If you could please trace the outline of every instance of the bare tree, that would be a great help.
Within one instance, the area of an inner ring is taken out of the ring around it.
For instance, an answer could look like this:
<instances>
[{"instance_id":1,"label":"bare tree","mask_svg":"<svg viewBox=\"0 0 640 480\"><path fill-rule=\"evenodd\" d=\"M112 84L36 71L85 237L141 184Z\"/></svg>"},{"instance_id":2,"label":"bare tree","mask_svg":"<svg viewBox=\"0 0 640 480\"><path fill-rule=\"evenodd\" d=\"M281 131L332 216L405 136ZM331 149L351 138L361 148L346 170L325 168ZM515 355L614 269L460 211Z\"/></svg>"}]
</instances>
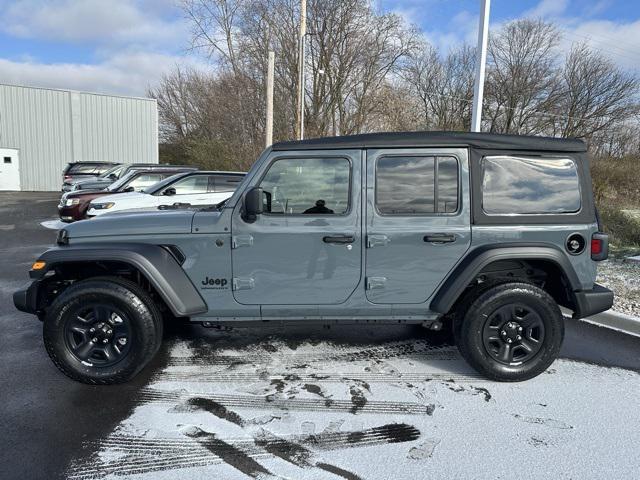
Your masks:
<instances>
[{"instance_id":1,"label":"bare tree","mask_svg":"<svg viewBox=\"0 0 640 480\"><path fill-rule=\"evenodd\" d=\"M485 92L484 115L488 128L492 132L523 134L534 134L544 132L552 122L552 117L544 112L550 112L559 99L560 89L559 74L554 50L560 38L560 34L556 26L541 20L521 19L509 23L490 37L488 53L488 75Z\"/></svg>"},{"instance_id":2,"label":"bare tree","mask_svg":"<svg viewBox=\"0 0 640 480\"><path fill-rule=\"evenodd\" d=\"M623 71L602 55L592 50L585 43L573 46L566 58L561 74L562 92L556 110L556 133L564 137L580 137L591 138L596 133L611 129L615 126L624 123L638 113L637 94L639 84L637 78Z\"/></svg>"},{"instance_id":3,"label":"bare tree","mask_svg":"<svg viewBox=\"0 0 640 480\"><path fill-rule=\"evenodd\" d=\"M412 55L403 77L408 82L419 99L422 107L423 127L436 130L468 130L471 122L471 107L472 103L475 61L475 49L465 45L457 49L452 50L446 57L441 58L436 49L425 42L417 54Z\"/></svg>"}]
</instances>

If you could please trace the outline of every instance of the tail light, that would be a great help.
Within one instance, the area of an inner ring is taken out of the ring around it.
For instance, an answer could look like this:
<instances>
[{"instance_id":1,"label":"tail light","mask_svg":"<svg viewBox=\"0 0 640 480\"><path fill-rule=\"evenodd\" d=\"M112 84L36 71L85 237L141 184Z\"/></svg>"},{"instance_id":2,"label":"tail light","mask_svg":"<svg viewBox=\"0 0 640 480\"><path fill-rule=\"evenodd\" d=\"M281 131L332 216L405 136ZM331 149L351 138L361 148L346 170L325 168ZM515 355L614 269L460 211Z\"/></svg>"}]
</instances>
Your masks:
<instances>
[{"instance_id":1,"label":"tail light","mask_svg":"<svg viewBox=\"0 0 640 480\"><path fill-rule=\"evenodd\" d=\"M591 242L591 256L592 260L596 261L600 261L604 260L608 258L608 235L603 233L597 232L592 235Z\"/></svg>"}]
</instances>

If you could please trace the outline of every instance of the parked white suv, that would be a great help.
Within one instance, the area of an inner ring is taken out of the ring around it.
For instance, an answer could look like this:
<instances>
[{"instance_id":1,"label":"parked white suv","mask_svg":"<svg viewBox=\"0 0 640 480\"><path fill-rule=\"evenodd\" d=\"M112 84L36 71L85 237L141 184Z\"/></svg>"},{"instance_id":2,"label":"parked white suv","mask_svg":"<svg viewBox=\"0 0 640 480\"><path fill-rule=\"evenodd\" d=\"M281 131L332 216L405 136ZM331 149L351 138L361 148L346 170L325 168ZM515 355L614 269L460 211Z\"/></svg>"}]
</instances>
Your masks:
<instances>
[{"instance_id":1,"label":"parked white suv","mask_svg":"<svg viewBox=\"0 0 640 480\"><path fill-rule=\"evenodd\" d=\"M197 206L218 204L231 196L244 177L244 172L195 171L177 174L153 185L141 192L131 192L105 196L101 197L89 205L87 217L93 217L107 213L128 210L153 209L163 206L182 205L192 205Z\"/></svg>"}]
</instances>

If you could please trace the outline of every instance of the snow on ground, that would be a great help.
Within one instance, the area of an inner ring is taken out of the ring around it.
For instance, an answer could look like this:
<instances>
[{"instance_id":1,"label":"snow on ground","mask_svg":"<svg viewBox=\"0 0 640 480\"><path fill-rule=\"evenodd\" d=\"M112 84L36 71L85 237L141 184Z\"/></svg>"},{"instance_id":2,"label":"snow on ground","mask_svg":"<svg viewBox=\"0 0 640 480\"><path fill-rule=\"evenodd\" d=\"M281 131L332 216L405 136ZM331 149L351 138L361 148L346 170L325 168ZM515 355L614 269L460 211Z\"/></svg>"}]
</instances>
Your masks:
<instances>
[{"instance_id":1,"label":"snow on ground","mask_svg":"<svg viewBox=\"0 0 640 480\"><path fill-rule=\"evenodd\" d=\"M611 259L598 263L598 274L597 281L608 288L612 289L615 295L614 300L614 304L612 310L636 317L640 317L640 263L621 259L609 258Z\"/></svg>"},{"instance_id":2,"label":"snow on ground","mask_svg":"<svg viewBox=\"0 0 640 480\"><path fill-rule=\"evenodd\" d=\"M452 346L432 344L421 338L353 344L314 340L292 344L277 340L247 341L246 328L229 333L222 342L175 340L167 365L141 393L133 413L101 441L86 446L95 453L89 460L75 461L67 472L70 479L117 478L124 476L139 479L239 479L243 478L332 479L512 478L636 478L640 467L640 413L638 409L639 373L559 359L547 372L532 380L513 384L485 381L466 366Z\"/></svg>"}]
</instances>

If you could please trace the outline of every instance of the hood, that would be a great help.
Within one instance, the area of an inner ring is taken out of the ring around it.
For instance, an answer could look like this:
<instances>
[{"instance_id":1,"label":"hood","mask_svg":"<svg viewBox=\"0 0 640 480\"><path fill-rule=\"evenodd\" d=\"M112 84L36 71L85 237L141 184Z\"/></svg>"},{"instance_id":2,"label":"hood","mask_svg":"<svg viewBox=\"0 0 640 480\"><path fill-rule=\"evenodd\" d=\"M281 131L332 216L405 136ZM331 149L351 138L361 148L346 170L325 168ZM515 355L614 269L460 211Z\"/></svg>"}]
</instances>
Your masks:
<instances>
[{"instance_id":1,"label":"hood","mask_svg":"<svg viewBox=\"0 0 640 480\"><path fill-rule=\"evenodd\" d=\"M169 210L163 211L155 210L153 211L143 211L100 216L89 220L84 220L70 224L64 228L67 232L71 243L74 239L94 237L109 237L131 235L152 235L185 234L191 233L192 221L195 212L187 210Z\"/></svg>"}]
</instances>

